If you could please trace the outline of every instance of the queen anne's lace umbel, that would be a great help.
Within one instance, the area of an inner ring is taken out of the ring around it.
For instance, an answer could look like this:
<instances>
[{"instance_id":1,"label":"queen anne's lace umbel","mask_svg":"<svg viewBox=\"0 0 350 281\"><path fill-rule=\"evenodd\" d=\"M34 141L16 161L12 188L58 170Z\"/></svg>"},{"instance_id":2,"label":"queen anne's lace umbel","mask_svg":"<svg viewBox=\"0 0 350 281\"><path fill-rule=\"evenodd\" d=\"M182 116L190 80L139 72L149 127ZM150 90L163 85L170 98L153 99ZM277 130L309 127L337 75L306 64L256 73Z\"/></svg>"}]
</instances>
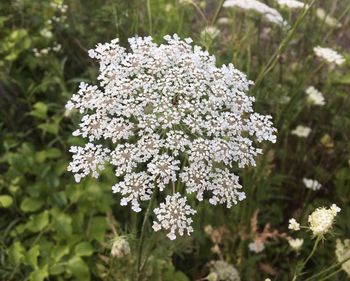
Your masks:
<instances>
[{"instance_id":1,"label":"queen anne's lace umbel","mask_svg":"<svg viewBox=\"0 0 350 281\"><path fill-rule=\"evenodd\" d=\"M156 189L166 194L166 202L161 204L155 211L157 219L153 227L156 231L161 228L169 231L168 235L172 240L179 234L192 232L190 216L195 213L186 202L186 197L178 193L180 189L187 193L194 193L199 201L208 198L211 204L225 204L228 208L245 198L238 176L232 172L235 167L255 166L255 157L263 151L254 146L254 142L276 141L275 132L270 116L265 116L254 112L252 106L254 99L246 94L252 82L231 64L217 68L215 58L199 47L191 45L192 39L181 40L178 36L165 36L166 44L159 45L153 42L151 37L129 39L130 52L119 45L118 38L106 44L98 44L95 49L89 51L89 56L100 61L99 86L81 83L79 90L66 105L67 109L76 109L83 115L79 127L73 134L89 140L85 147L72 147L73 159L69 166L77 181L90 173L96 177L106 162L112 164L119 181L113 187L113 191L122 195L121 205L131 204L133 210L137 212L141 211L141 201L148 201Z\"/></svg>"}]
</instances>

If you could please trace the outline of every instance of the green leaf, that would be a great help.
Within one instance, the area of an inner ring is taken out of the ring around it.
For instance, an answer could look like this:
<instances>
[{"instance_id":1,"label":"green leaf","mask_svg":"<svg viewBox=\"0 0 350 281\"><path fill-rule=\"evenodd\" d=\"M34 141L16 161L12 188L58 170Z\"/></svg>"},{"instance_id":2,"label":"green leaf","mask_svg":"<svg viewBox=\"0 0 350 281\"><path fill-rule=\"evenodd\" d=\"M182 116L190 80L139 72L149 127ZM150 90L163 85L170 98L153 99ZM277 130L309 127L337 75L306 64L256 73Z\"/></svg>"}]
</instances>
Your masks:
<instances>
[{"instance_id":1,"label":"green leaf","mask_svg":"<svg viewBox=\"0 0 350 281\"><path fill-rule=\"evenodd\" d=\"M46 278L48 277L48 266L46 263L43 267L34 271L30 274L29 279L31 281L42 281Z\"/></svg>"},{"instance_id":2,"label":"green leaf","mask_svg":"<svg viewBox=\"0 0 350 281\"><path fill-rule=\"evenodd\" d=\"M88 235L91 240L94 239L95 239L100 242L103 242L104 240L105 235L107 227L108 227L105 217L94 217L93 219L92 217L90 231Z\"/></svg>"},{"instance_id":3,"label":"green leaf","mask_svg":"<svg viewBox=\"0 0 350 281\"><path fill-rule=\"evenodd\" d=\"M22 202L20 206L20 209L24 212L34 212L40 209L44 203L45 202L41 199L36 198L26 197Z\"/></svg>"},{"instance_id":4,"label":"green leaf","mask_svg":"<svg viewBox=\"0 0 350 281\"><path fill-rule=\"evenodd\" d=\"M12 197L8 195L0 195L0 207L5 208L7 208L11 206L13 202L13 201Z\"/></svg>"},{"instance_id":5,"label":"green leaf","mask_svg":"<svg viewBox=\"0 0 350 281\"><path fill-rule=\"evenodd\" d=\"M75 254L78 256L91 256L94 251L94 249L90 243L86 242L82 242L77 245L76 244L75 250Z\"/></svg>"},{"instance_id":6,"label":"green leaf","mask_svg":"<svg viewBox=\"0 0 350 281\"><path fill-rule=\"evenodd\" d=\"M26 226L27 228L28 229L33 232L38 232L42 230L48 225L49 221L49 214L47 210L37 215L32 215L29 220L29 221Z\"/></svg>"},{"instance_id":7,"label":"green leaf","mask_svg":"<svg viewBox=\"0 0 350 281\"><path fill-rule=\"evenodd\" d=\"M41 102L38 102L34 104L33 108L34 108L30 113L30 115L36 117L40 119L46 119L47 117L47 113L48 109L47 105Z\"/></svg>"},{"instance_id":8,"label":"green leaf","mask_svg":"<svg viewBox=\"0 0 350 281\"><path fill-rule=\"evenodd\" d=\"M56 210L52 210L53 224L53 225L55 229L62 237L69 236L72 234L72 218L68 215L59 211L60 210L54 209Z\"/></svg>"},{"instance_id":9,"label":"green leaf","mask_svg":"<svg viewBox=\"0 0 350 281\"><path fill-rule=\"evenodd\" d=\"M65 245L60 245L58 246L57 246L52 250L51 255L52 259L56 262L60 261L65 255L69 254L69 246Z\"/></svg>"},{"instance_id":10,"label":"green leaf","mask_svg":"<svg viewBox=\"0 0 350 281\"><path fill-rule=\"evenodd\" d=\"M29 265L32 266L33 269L38 269L38 257L40 253L40 246L38 245L34 245L26 254L26 260Z\"/></svg>"},{"instance_id":11,"label":"green leaf","mask_svg":"<svg viewBox=\"0 0 350 281\"><path fill-rule=\"evenodd\" d=\"M68 262L67 264L69 272L75 277L79 280L86 281L90 280L90 274L88 266L86 264L83 259L77 256L73 256Z\"/></svg>"},{"instance_id":12,"label":"green leaf","mask_svg":"<svg viewBox=\"0 0 350 281\"><path fill-rule=\"evenodd\" d=\"M23 261L25 257L24 252L25 254L25 250L21 243L22 242L17 241L13 244L12 244L8 251L9 259L11 264L18 265Z\"/></svg>"}]
</instances>

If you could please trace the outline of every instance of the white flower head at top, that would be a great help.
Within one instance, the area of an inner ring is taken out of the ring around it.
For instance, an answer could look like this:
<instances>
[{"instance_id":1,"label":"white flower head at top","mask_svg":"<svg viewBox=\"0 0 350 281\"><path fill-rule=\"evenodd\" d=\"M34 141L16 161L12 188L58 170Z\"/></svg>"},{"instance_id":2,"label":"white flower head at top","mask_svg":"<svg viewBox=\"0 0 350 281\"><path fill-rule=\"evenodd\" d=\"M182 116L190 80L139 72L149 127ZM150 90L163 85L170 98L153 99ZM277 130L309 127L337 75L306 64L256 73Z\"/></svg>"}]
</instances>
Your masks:
<instances>
[{"instance_id":1,"label":"white flower head at top","mask_svg":"<svg viewBox=\"0 0 350 281\"><path fill-rule=\"evenodd\" d=\"M290 133L292 134L302 138L304 138L308 137L311 132L311 128L300 125L299 125Z\"/></svg>"},{"instance_id":2,"label":"white flower head at top","mask_svg":"<svg viewBox=\"0 0 350 281\"><path fill-rule=\"evenodd\" d=\"M296 239L291 238L287 240L289 241L288 242L291 248L296 251L299 251L304 241L304 240L300 238L296 238Z\"/></svg>"},{"instance_id":3,"label":"white flower head at top","mask_svg":"<svg viewBox=\"0 0 350 281\"><path fill-rule=\"evenodd\" d=\"M318 46L313 48L314 52L315 53L317 57L319 57L325 61L331 64L340 65L344 63L345 61L344 57L334 50L330 48L325 48Z\"/></svg>"},{"instance_id":4,"label":"white flower head at top","mask_svg":"<svg viewBox=\"0 0 350 281\"><path fill-rule=\"evenodd\" d=\"M289 221L289 224L288 228L292 230L296 231L300 230L300 224L293 218L292 217Z\"/></svg>"},{"instance_id":5,"label":"white flower head at top","mask_svg":"<svg viewBox=\"0 0 350 281\"><path fill-rule=\"evenodd\" d=\"M206 199L212 204L223 204L230 207L244 199L245 194L237 176L233 171L246 166L254 166L256 157L263 152L259 143L267 141L276 143L276 130L273 126L271 117L254 112L253 107L254 98L246 94L253 83L231 64L218 67L215 58L198 46L193 46L190 38L182 40L176 35L164 37L166 43L156 44L151 37L135 37L129 39L130 51L120 46L118 38L104 44L98 44L95 49L89 51L89 56L99 61L98 86L81 83L77 94L73 95L66 105L67 110L76 109L82 116L80 124L73 134L78 137L85 139L87 143L85 147L72 146L73 159L68 168L73 172L77 181L91 173L96 178L106 163L112 166L118 179L112 190L121 196L121 205L130 205L135 212L141 212L144 201L148 201L158 192L157 198L165 198L166 202L155 209L157 221L154 225L155 230L163 229L170 231L168 236L172 239L179 235L192 233L191 223L194 212L187 204L186 195L194 193L196 199L200 201ZM178 189L184 190L181 197Z\"/></svg>"},{"instance_id":6,"label":"white flower head at top","mask_svg":"<svg viewBox=\"0 0 350 281\"><path fill-rule=\"evenodd\" d=\"M301 9L305 6L306 7L308 7L308 5L300 1L294 0L277 0L277 2L280 6L292 9Z\"/></svg>"},{"instance_id":7,"label":"white flower head at top","mask_svg":"<svg viewBox=\"0 0 350 281\"><path fill-rule=\"evenodd\" d=\"M306 188L316 191L320 189L321 189L322 185L316 180L309 179L307 178L303 178L303 182Z\"/></svg>"},{"instance_id":8,"label":"white flower head at top","mask_svg":"<svg viewBox=\"0 0 350 281\"><path fill-rule=\"evenodd\" d=\"M321 106L325 105L325 100L323 94L314 87L312 86L311 86L307 88L305 92L307 96L307 99L310 104Z\"/></svg>"},{"instance_id":9,"label":"white flower head at top","mask_svg":"<svg viewBox=\"0 0 350 281\"><path fill-rule=\"evenodd\" d=\"M154 221L152 226L155 231L162 229L169 230L168 237L172 240L176 239L176 235L178 234L182 236L184 235L185 231L189 234L194 231L191 225L192 219L190 216L196 213L186 202L187 201L185 197L181 197L180 193L176 193L172 195L168 195L165 199L165 203L161 203L159 207L153 210L156 215L157 221Z\"/></svg>"},{"instance_id":10,"label":"white flower head at top","mask_svg":"<svg viewBox=\"0 0 350 281\"><path fill-rule=\"evenodd\" d=\"M340 213L340 209L337 205L333 204L329 209L322 207L318 208L308 217L309 227L312 232L314 236L318 236L322 237L328 232L329 232L333 225L335 217L339 211Z\"/></svg>"},{"instance_id":11,"label":"white flower head at top","mask_svg":"<svg viewBox=\"0 0 350 281\"><path fill-rule=\"evenodd\" d=\"M226 0L223 5L224 7L229 8L239 8L245 10L252 10L262 15L270 22L273 23L280 25L284 25L286 24L283 18L279 12L277 10L270 7L264 3L261 2L256 0Z\"/></svg>"}]
</instances>

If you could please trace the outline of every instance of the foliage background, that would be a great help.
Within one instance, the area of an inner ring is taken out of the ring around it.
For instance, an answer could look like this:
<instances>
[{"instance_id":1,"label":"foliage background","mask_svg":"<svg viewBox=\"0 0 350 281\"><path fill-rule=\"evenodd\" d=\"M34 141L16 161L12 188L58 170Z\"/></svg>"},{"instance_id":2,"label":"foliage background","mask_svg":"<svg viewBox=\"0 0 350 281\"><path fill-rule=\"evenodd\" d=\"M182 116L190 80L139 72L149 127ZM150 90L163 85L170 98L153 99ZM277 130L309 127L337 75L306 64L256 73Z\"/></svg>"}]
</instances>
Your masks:
<instances>
[{"instance_id":1,"label":"foliage background","mask_svg":"<svg viewBox=\"0 0 350 281\"><path fill-rule=\"evenodd\" d=\"M80 140L70 135L77 123L76 115L65 112L65 103L76 90L80 81L96 82L97 64L88 58L87 51L99 42L105 42L118 36L125 47L129 36L152 34L158 43L165 34L177 33L182 37L189 36L215 54L219 64L233 62L235 66L245 72L251 80L255 80L289 30L266 23L259 15L222 9L215 19L215 13L220 1L201 2L154 0L150 1L132 0L64 0L69 9L63 14L51 3L62 4L61 0L46 1L42 0L3 0L0 4L0 208L0 280L131 280L135 257L134 251L142 216L137 216L127 208L120 207L118 198L110 192L114 181L113 171L107 169L99 180L87 179L77 185L66 170L70 157L68 150L71 145L78 144ZM300 25L288 46L278 58L276 66L251 93L257 100L255 107L260 112L273 115L278 132L278 143L265 147L266 153L259 160L256 168L240 171L247 199L230 210L219 207L210 207L208 203L198 204L194 236L171 242L163 235L149 231L145 251L152 252L143 274L144 280L198 280L208 275L208 265L211 260L223 259L237 267L243 280L290 280L294 269L301 257L308 254L312 246L310 233L305 232L298 235L306 240L299 255L290 249L286 240L275 233L265 244L265 249L260 254L249 251L248 245L262 233L267 224L280 234L287 233L288 218L293 217L305 222L309 213L316 207L335 203L342 208L332 235L328 236L307 268L307 274L316 273L335 261L334 249L336 237L350 238L350 174L349 170L350 102L350 3L346 0L318 1ZM344 65L332 69L318 61L313 54L312 48L317 45L331 47L340 51L348 59ZM112 240L117 235L124 235L130 244L131 254L121 259L110 256ZM307 104L304 91L312 84L325 94L326 103L325 107L313 107ZM315 16L316 7L321 7L340 22L341 26L330 27ZM201 31L212 22L220 29L220 36L209 42L200 37ZM290 133L299 123L311 127L313 133L306 139L298 138ZM324 185L320 191L307 190L302 183L303 176L316 179ZM62 45L62 50L37 57L33 50L51 47L58 43ZM300 12L280 10L284 17L292 26ZM340 272L329 280L348 280L345 272ZM53 32L51 37L44 37L41 31L46 28ZM229 24L220 24L220 16L230 18ZM278 9L274 0L263 1ZM59 20L48 24L56 16Z\"/></svg>"}]
</instances>

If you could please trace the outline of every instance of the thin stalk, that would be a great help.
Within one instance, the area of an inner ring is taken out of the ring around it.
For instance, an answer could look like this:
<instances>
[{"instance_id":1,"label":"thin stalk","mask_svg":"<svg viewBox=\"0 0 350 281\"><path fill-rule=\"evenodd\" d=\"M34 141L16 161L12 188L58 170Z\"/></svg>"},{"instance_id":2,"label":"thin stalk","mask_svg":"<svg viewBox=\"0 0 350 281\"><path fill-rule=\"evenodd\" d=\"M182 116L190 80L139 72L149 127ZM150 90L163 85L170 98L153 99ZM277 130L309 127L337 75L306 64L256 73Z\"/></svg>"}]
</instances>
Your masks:
<instances>
[{"instance_id":1,"label":"thin stalk","mask_svg":"<svg viewBox=\"0 0 350 281\"><path fill-rule=\"evenodd\" d=\"M297 280L298 276L299 278L300 273L303 269L307 263L311 258L314 254L317 248L320 241L321 241L321 237L319 236L317 237L312 250L309 255L305 260L297 271L299 271L294 274L294 276L292 280L293 281Z\"/></svg>"},{"instance_id":2,"label":"thin stalk","mask_svg":"<svg viewBox=\"0 0 350 281\"><path fill-rule=\"evenodd\" d=\"M341 271L342 271L342 268L339 268L339 269L322 278L320 281L323 281L337 274Z\"/></svg>"},{"instance_id":3,"label":"thin stalk","mask_svg":"<svg viewBox=\"0 0 350 281\"><path fill-rule=\"evenodd\" d=\"M148 15L149 27L149 34L152 35L152 18L151 5L150 0L147 0L147 11Z\"/></svg>"},{"instance_id":4,"label":"thin stalk","mask_svg":"<svg viewBox=\"0 0 350 281\"><path fill-rule=\"evenodd\" d=\"M210 25L214 25L216 22L218 16L222 8L223 4L225 0L220 0L220 2L212 19Z\"/></svg>"},{"instance_id":5,"label":"thin stalk","mask_svg":"<svg viewBox=\"0 0 350 281\"><path fill-rule=\"evenodd\" d=\"M154 201L156 197L157 192L157 188L156 187L153 191L152 196L150 200L144 216L144 219L142 224L141 231L138 248L137 265L137 279L135 280L139 280L140 275L141 271L141 263L143 246L144 242L146 225L148 220L151 209Z\"/></svg>"},{"instance_id":6,"label":"thin stalk","mask_svg":"<svg viewBox=\"0 0 350 281\"><path fill-rule=\"evenodd\" d=\"M283 51L287 48L290 41L291 41L295 34L297 29L300 25L314 4L317 0L313 0L307 9L306 7L301 14L297 19L295 23L288 33L287 35L282 41L268 62L265 66L260 72L256 80L255 84L253 88L254 89L260 84L265 77L274 67Z\"/></svg>"},{"instance_id":7,"label":"thin stalk","mask_svg":"<svg viewBox=\"0 0 350 281\"><path fill-rule=\"evenodd\" d=\"M306 279L305 281L309 281L317 277L319 277L327 272L336 268L339 266L340 266L346 262L350 260L350 255L349 257L340 262L337 263L316 274Z\"/></svg>"}]
</instances>

